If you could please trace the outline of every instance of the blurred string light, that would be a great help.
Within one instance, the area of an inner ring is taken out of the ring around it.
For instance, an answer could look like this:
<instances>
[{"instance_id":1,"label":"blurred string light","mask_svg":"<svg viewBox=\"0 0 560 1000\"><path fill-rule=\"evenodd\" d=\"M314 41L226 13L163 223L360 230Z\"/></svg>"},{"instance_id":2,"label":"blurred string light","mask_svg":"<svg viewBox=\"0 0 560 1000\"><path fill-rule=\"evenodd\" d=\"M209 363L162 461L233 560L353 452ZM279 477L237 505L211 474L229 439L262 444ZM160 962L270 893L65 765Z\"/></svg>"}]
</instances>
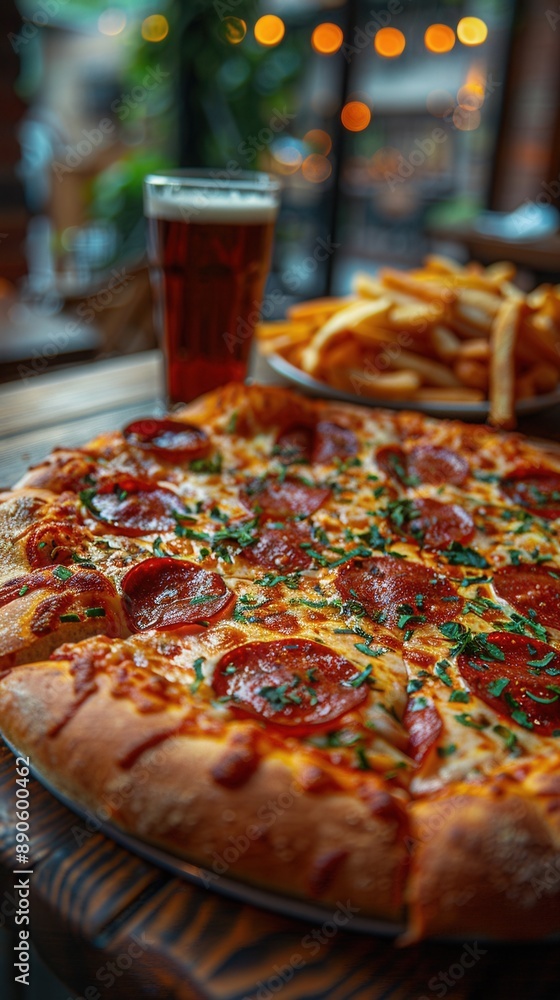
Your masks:
<instances>
[{"instance_id":1,"label":"blurred string light","mask_svg":"<svg viewBox=\"0 0 560 1000\"><path fill-rule=\"evenodd\" d=\"M307 156L302 163L302 173L305 179L312 183L321 183L329 178L332 172L332 166L328 159L323 154L314 153Z\"/></svg>"},{"instance_id":2,"label":"blurred string light","mask_svg":"<svg viewBox=\"0 0 560 1000\"><path fill-rule=\"evenodd\" d=\"M374 38L374 47L378 54L387 58L394 58L400 55L404 51L406 44L406 40L403 32L395 28L388 27L379 29Z\"/></svg>"},{"instance_id":3,"label":"blurred string light","mask_svg":"<svg viewBox=\"0 0 560 1000\"><path fill-rule=\"evenodd\" d=\"M98 17L98 30L103 34L107 36L115 36L121 33L126 26L127 20L125 12L118 8L108 8Z\"/></svg>"},{"instance_id":4,"label":"blurred string light","mask_svg":"<svg viewBox=\"0 0 560 1000\"><path fill-rule=\"evenodd\" d=\"M141 30L142 37L149 42L156 43L165 39L169 32L169 25L165 16L159 14L155 14L147 17L143 20Z\"/></svg>"},{"instance_id":5,"label":"blurred string light","mask_svg":"<svg viewBox=\"0 0 560 1000\"><path fill-rule=\"evenodd\" d=\"M452 28L444 24L436 23L429 26L426 30L424 38L425 47L432 53L440 54L449 52L455 46L455 34Z\"/></svg>"},{"instance_id":6,"label":"blurred string light","mask_svg":"<svg viewBox=\"0 0 560 1000\"><path fill-rule=\"evenodd\" d=\"M254 34L257 41L262 45L271 47L279 44L282 40L285 33L285 25L281 18L275 15L264 15L258 19L254 27Z\"/></svg>"},{"instance_id":7,"label":"blurred string light","mask_svg":"<svg viewBox=\"0 0 560 1000\"><path fill-rule=\"evenodd\" d=\"M222 23L222 33L225 40L231 44L236 45L243 41L247 32L247 25L245 21L236 17L226 17Z\"/></svg>"},{"instance_id":8,"label":"blurred string light","mask_svg":"<svg viewBox=\"0 0 560 1000\"><path fill-rule=\"evenodd\" d=\"M475 17L464 17L459 22L457 28L457 36L462 44L469 46L475 46L484 43L488 34L488 28L486 24L482 19Z\"/></svg>"},{"instance_id":9,"label":"blurred string light","mask_svg":"<svg viewBox=\"0 0 560 1000\"><path fill-rule=\"evenodd\" d=\"M481 120L480 110L470 111L458 106L453 113L453 123L458 130L465 131L473 131L479 127Z\"/></svg>"},{"instance_id":10,"label":"blurred string light","mask_svg":"<svg viewBox=\"0 0 560 1000\"><path fill-rule=\"evenodd\" d=\"M367 128L371 120L371 112L368 106L364 103L360 101L349 101L343 108L341 114L342 125L349 131L358 132Z\"/></svg>"},{"instance_id":11,"label":"blurred string light","mask_svg":"<svg viewBox=\"0 0 560 1000\"><path fill-rule=\"evenodd\" d=\"M327 156L330 152L332 148L332 140L329 134L325 131L321 129L311 129L303 136L303 141L316 152Z\"/></svg>"},{"instance_id":12,"label":"blurred string light","mask_svg":"<svg viewBox=\"0 0 560 1000\"><path fill-rule=\"evenodd\" d=\"M303 158L301 148L302 144L297 140L287 136L285 139L280 139L275 142L271 148L271 152L275 162L275 169L280 173L287 175L296 173L302 164Z\"/></svg>"},{"instance_id":13,"label":"blurred string light","mask_svg":"<svg viewBox=\"0 0 560 1000\"><path fill-rule=\"evenodd\" d=\"M343 41L343 32L339 26L330 22L325 22L317 26L312 33L311 44L315 52L326 55L331 55L339 51Z\"/></svg>"}]
</instances>

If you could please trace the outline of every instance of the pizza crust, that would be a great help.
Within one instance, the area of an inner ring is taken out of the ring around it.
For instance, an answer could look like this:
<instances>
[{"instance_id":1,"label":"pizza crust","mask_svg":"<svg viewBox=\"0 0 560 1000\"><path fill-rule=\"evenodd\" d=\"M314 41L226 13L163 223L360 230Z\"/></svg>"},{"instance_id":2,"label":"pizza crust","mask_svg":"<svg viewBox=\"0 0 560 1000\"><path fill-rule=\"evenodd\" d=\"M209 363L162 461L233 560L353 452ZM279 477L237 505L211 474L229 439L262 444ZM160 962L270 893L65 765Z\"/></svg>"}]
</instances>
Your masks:
<instances>
[{"instance_id":1,"label":"pizza crust","mask_svg":"<svg viewBox=\"0 0 560 1000\"><path fill-rule=\"evenodd\" d=\"M374 779L359 797L342 787L323 790L315 777L316 792L307 789L312 762L281 749L268 749L242 787L223 784L223 769L241 739L244 747L254 727L243 724L229 728L224 737L175 733L185 715L184 705L167 707L164 711L142 714L126 699L112 696L106 677L57 734L52 732L67 718L76 702L70 661L46 662L16 668L0 683L0 715L6 736L52 785L95 815L179 856L198 863L210 872L211 881L225 874L268 889L331 905L349 899L361 914L399 922L403 916L402 897L406 862L406 816L401 802ZM117 764L138 747L163 732L170 736L139 755L130 769Z\"/></svg>"}]
</instances>

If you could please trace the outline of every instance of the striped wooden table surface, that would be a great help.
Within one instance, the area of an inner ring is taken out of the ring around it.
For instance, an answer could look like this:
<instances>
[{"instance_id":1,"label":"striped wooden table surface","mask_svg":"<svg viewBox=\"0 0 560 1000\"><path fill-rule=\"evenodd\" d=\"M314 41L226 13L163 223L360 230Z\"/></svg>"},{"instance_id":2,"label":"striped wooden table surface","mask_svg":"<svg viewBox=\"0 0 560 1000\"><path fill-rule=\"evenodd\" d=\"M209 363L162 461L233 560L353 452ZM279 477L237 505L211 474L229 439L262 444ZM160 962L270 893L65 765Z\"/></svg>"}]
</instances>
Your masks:
<instances>
[{"instance_id":1,"label":"striped wooden table surface","mask_svg":"<svg viewBox=\"0 0 560 1000\"><path fill-rule=\"evenodd\" d=\"M83 1000L237 1000L269 1000L278 994L285 1000L423 1000L450 995L455 1000L484 997L507 1000L558 997L560 990L560 956L556 945L507 946L479 942L429 943L402 951L391 940L357 934L332 922L314 924L287 918L227 899L214 891L189 884L136 857L101 834L61 804L34 779L29 783L31 822L31 929L33 941L48 966ZM12 483L30 462L37 461L53 444L78 444L99 431L120 425L134 416L158 411L157 394L159 359L151 354L38 378L29 385L0 388L0 445L1 485ZM7 920L14 920L13 896L16 836L14 755L0 746L0 911ZM534 419L527 430L558 437L558 422Z\"/></svg>"}]
</instances>

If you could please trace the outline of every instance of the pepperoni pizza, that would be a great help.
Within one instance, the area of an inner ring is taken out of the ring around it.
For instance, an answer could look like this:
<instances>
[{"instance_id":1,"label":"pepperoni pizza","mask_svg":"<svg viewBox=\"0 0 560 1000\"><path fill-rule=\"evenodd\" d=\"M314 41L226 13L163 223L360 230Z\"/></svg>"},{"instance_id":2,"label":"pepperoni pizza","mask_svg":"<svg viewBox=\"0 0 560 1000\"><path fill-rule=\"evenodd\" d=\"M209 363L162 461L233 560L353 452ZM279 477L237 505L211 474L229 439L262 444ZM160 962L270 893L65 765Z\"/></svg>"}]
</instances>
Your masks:
<instances>
[{"instance_id":1,"label":"pepperoni pizza","mask_svg":"<svg viewBox=\"0 0 560 1000\"><path fill-rule=\"evenodd\" d=\"M435 934L484 934L510 938L541 937L560 930L560 607L560 459L553 450L479 426L306 399L283 389L232 385L215 392L168 418L139 420L80 449L57 449L3 498L0 507L0 721L3 732L61 792L134 835L204 866L212 878L227 876L328 905L347 898L364 915L408 925L407 941Z\"/></svg>"}]
</instances>

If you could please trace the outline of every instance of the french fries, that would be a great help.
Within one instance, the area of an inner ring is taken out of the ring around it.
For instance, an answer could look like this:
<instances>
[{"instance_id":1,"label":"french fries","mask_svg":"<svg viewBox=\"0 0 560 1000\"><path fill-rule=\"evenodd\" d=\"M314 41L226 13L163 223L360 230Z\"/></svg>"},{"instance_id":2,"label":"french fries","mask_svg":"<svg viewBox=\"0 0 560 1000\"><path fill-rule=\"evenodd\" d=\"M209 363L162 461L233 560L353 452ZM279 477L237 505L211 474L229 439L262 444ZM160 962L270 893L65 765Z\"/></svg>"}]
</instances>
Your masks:
<instances>
[{"instance_id":1,"label":"french fries","mask_svg":"<svg viewBox=\"0 0 560 1000\"><path fill-rule=\"evenodd\" d=\"M560 286L545 284L525 295L513 282L516 270L510 262L500 262L485 268L474 262L465 266L445 257L431 254L420 268L408 272L383 267L377 274L357 273L350 297L324 298L296 304L288 309L287 320L261 324L257 331L263 353L277 353L307 374L345 392L390 402L477 403L488 401L489 420L495 427L514 427L516 402L555 391L560 380Z\"/></svg>"}]
</instances>

